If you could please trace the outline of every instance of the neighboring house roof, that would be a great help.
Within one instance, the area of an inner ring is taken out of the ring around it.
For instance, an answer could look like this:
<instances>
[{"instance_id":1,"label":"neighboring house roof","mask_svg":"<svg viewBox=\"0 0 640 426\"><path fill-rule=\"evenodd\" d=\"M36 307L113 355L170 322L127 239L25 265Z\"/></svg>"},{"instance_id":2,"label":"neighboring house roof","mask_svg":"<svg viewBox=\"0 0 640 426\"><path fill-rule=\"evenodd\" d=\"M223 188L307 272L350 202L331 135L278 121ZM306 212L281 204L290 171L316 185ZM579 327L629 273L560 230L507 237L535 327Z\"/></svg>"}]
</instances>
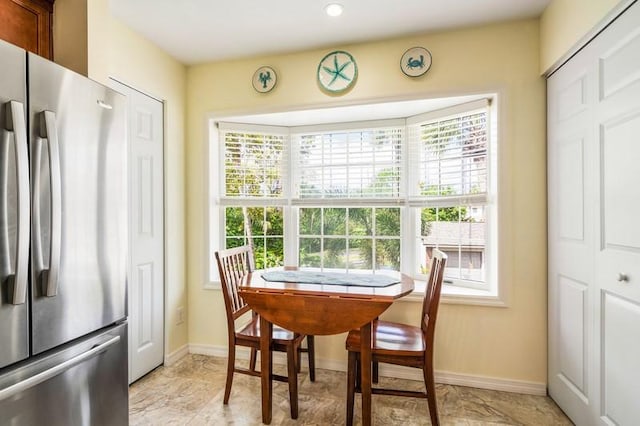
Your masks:
<instances>
[{"instance_id":1,"label":"neighboring house roof","mask_svg":"<svg viewBox=\"0 0 640 426\"><path fill-rule=\"evenodd\" d=\"M431 222L430 235L422 237L423 245L428 246L447 246L449 245L454 246L485 247L485 223L475 222Z\"/></svg>"}]
</instances>

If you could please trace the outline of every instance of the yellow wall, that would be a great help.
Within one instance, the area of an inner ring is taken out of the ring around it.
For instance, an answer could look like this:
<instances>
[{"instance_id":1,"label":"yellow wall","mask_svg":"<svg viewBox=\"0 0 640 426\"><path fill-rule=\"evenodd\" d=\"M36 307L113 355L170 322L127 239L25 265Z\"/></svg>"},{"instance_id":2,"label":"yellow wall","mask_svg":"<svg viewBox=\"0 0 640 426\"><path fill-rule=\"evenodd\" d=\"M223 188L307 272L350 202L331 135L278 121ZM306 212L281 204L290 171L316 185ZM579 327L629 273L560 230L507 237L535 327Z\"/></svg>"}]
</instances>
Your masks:
<instances>
[{"instance_id":1,"label":"yellow wall","mask_svg":"<svg viewBox=\"0 0 640 426\"><path fill-rule=\"evenodd\" d=\"M54 21L53 28L54 50L54 56L55 62L76 72L86 76L87 72L87 0L60 0L54 4Z\"/></svg>"},{"instance_id":2,"label":"yellow wall","mask_svg":"<svg viewBox=\"0 0 640 426\"><path fill-rule=\"evenodd\" d=\"M546 383L546 270L545 85L539 74L539 20L521 21L371 43L333 47L347 50L355 56L359 69L358 81L350 94L334 97L325 95L317 87L315 76L318 61L331 49L207 64L188 68L187 81L187 195L189 338L191 344L226 346L226 330L222 297L218 290L204 290L206 265L214 260L206 253L206 217L208 196L206 190L206 119L209 114L262 112L304 107L366 102L372 100L431 97L476 93L497 92L500 97L499 181L500 237L499 274L508 292L508 308L501 308L446 304L442 306L437 330L436 369L458 373ZM401 54L411 46L425 46L433 53L433 66L424 78L412 79L403 75L398 65ZM278 86L270 94L258 94L251 86L251 75L261 65L272 65L278 73ZM322 361L346 361L343 336L318 339L318 356ZM417 323L421 306L414 302L398 302L385 314L387 318Z\"/></svg>"},{"instance_id":3,"label":"yellow wall","mask_svg":"<svg viewBox=\"0 0 640 426\"><path fill-rule=\"evenodd\" d=\"M552 0L545 10L540 20L541 50L540 72L543 73L553 66L568 51L612 10L622 0Z\"/></svg>"},{"instance_id":4,"label":"yellow wall","mask_svg":"<svg viewBox=\"0 0 640 426\"><path fill-rule=\"evenodd\" d=\"M88 63L89 77L107 84L109 76L164 101L164 137L165 253L165 272L166 292L165 307L166 317L167 353L172 352L187 344L187 327L186 322L176 326L178 307L187 308L185 252L185 212L186 208L185 191L185 145L186 67L111 16L108 7L108 0L89 0L88 4Z\"/></svg>"}]
</instances>

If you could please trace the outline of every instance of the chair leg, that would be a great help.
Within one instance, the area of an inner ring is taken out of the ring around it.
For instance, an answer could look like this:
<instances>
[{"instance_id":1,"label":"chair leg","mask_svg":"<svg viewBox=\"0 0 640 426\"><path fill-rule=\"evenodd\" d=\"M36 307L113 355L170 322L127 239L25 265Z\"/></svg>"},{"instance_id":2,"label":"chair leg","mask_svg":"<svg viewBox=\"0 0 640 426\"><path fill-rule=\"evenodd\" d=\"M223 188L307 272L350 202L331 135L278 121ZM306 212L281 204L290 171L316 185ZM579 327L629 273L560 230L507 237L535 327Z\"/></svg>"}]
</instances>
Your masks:
<instances>
[{"instance_id":1,"label":"chair leg","mask_svg":"<svg viewBox=\"0 0 640 426\"><path fill-rule=\"evenodd\" d=\"M437 408L435 386L433 367L432 365L428 365L423 368L423 373L425 384L431 424L435 426L439 426L439 420Z\"/></svg>"},{"instance_id":2,"label":"chair leg","mask_svg":"<svg viewBox=\"0 0 640 426\"><path fill-rule=\"evenodd\" d=\"M376 384L379 382L379 364L377 361L373 361L372 364L372 382Z\"/></svg>"},{"instance_id":3,"label":"chair leg","mask_svg":"<svg viewBox=\"0 0 640 426\"><path fill-rule=\"evenodd\" d=\"M307 335L307 350L308 354L309 372L310 381L315 383L315 350L314 335Z\"/></svg>"},{"instance_id":4,"label":"chair leg","mask_svg":"<svg viewBox=\"0 0 640 426\"><path fill-rule=\"evenodd\" d=\"M295 345L291 344L287 346L287 360L288 376L289 394L291 413L291 419L298 419L298 400L297 377L297 369L296 365L297 349Z\"/></svg>"},{"instance_id":5,"label":"chair leg","mask_svg":"<svg viewBox=\"0 0 640 426\"><path fill-rule=\"evenodd\" d=\"M346 416L346 424L349 426L353 426L354 409L354 405L355 391L357 378L356 374L357 364L357 356L356 352L348 351L348 363L347 386L347 398L346 407L347 411Z\"/></svg>"},{"instance_id":6,"label":"chair leg","mask_svg":"<svg viewBox=\"0 0 640 426\"><path fill-rule=\"evenodd\" d=\"M361 371L360 358L360 354L358 353L354 353L356 354L355 375L355 388L357 392L361 392Z\"/></svg>"},{"instance_id":7,"label":"chair leg","mask_svg":"<svg viewBox=\"0 0 640 426\"><path fill-rule=\"evenodd\" d=\"M235 368L235 345L230 342L229 346L227 362L227 373L223 403L224 405L228 404L230 396Z\"/></svg>"},{"instance_id":8,"label":"chair leg","mask_svg":"<svg viewBox=\"0 0 640 426\"><path fill-rule=\"evenodd\" d=\"M257 351L257 349L255 348L251 348L250 356L249 367L251 371L256 371Z\"/></svg>"}]
</instances>

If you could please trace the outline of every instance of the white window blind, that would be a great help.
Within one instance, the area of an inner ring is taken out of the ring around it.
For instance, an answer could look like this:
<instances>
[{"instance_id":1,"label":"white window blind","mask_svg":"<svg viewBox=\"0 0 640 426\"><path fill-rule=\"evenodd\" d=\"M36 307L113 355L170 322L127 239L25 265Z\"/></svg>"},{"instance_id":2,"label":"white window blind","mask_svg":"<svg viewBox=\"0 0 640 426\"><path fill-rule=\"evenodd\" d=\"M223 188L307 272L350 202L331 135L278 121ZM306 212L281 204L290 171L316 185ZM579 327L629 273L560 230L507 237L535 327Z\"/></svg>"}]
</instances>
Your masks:
<instances>
[{"instance_id":1,"label":"white window blind","mask_svg":"<svg viewBox=\"0 0 640 426\"><path fill-rule=\"evenodd\" d=\"M265 126L236 125L225 123L220 123L219 128L223 162L222 197L253 199L258 198L284 198L287 180L287 158L288 132Z\"/></svg>"},{"instance_id":2,"label":"white window blind","mask_svg":"<svg viewBox=\"0 0 640 426\"><path fill-rule=\"evenodd\" d=\"M409 131L410 158L414 165L412 169L417 175L412 181L410 201L412 205L422 205L437 206L486 202L488 183L488 106L471 109L441 118L431 119L427 116L415 117L410 120Z\"/></svg>"},{"instance_id":3,"label":"white window blind","mask_svg":"<svg viewBox=\"0 0 640 426\"><path fill-rule=\"evenodd\" d=\"M404 124L381 127L365 127L326 131L312 131L298 132L294 129L292 136L296 152L296 158L292 167L297 173L294 185L295 201L330 199L397 199L403 196L402 184L403 176L403 161L402 144L404 136Z\"/></svg>"}]
</instances>

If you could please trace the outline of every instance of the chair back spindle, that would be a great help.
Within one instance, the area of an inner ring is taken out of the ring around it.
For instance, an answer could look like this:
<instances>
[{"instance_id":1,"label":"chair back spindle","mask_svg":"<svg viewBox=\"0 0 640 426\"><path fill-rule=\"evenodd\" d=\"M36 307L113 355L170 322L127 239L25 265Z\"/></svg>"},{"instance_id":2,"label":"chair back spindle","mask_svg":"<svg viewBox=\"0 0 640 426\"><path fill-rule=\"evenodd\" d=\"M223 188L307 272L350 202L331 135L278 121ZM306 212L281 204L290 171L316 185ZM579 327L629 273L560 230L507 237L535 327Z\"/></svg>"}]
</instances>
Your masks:
<instances>
[{"instance_id":1,"label":"chair back spindle","mask_svg":"<svg viewBox=\"0 0 640 426\"><path fill-rule=\"evenodd\" d=\"M435 324L438 310L445 265L447 260L447 255L438 249L434 249L430 272L422 308L422 322L421 327L425 336L426 341L429 342L429 347L431 347L435 330Z\"/></svg>"},{"instance_id":2,"label":"chair back spindle","mask_svg":"<svg viewBox=\"0 0 640 426\"><path fill-rule=\"evenodd\" d=\"M252 246L243 246L220 251L215 253L219 271L227 315L232 322L250 309L239 293L239 287L245 277L255 269Z\"/></svg>"}]
</instances>

